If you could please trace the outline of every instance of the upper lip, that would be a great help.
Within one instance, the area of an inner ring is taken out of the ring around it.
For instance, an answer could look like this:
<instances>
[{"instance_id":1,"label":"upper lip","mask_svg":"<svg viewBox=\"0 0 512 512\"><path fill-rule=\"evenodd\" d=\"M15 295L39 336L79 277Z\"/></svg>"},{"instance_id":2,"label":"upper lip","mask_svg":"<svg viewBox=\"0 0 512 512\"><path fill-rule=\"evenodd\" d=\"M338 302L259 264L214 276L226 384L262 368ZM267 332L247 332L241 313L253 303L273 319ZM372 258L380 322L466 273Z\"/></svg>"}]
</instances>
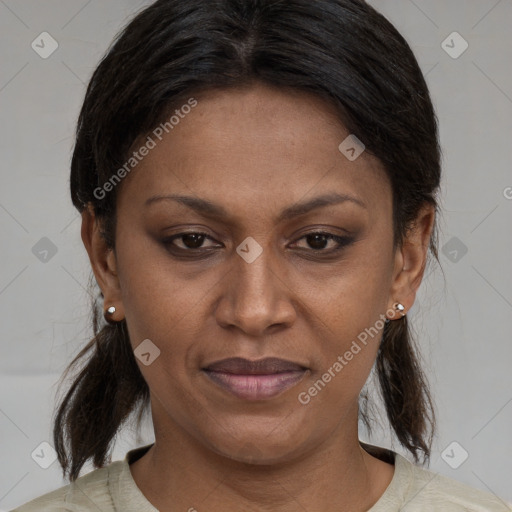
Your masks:
<instances>
[{"instance_id":1,"label":"upper lip","mask_svg":"<svg viewBox=\"0 0 512 512\"><path fill-rule=\"evenodd\" d=\"M220 360L213 363L204 368L205 370L242 375L252 374L253 375L263 375L280 373L292 371L303 371L308 368L294 362L273 357L253 361L238 357Z\"/></svg>"}]
</instances>

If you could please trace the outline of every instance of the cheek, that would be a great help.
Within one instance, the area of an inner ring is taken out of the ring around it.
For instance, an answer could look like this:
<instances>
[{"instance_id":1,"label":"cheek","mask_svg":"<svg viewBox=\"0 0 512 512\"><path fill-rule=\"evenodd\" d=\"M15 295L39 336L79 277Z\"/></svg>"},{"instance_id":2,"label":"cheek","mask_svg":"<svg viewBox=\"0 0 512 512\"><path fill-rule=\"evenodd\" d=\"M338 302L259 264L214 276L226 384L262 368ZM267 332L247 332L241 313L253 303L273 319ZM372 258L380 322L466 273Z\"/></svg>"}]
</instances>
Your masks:
<instances>
[{"instance_id":1,"label":"cheek","mask_svg":"<svg viewBox=\"0 0 512 512\"><path fill-rule=\"evenodd\" d=\"M322 294L317 291L314 315L321 320L316 338L319 350L315 356L316 370L309 380L307 392L311 396L317 393L323 395L321 400L352 400L357 397L369 374L376 358L383 332L390 282L390 276L387 263L370 259L361 254L354 261L346 272L331 277L329 284ZM309 389L312 384L316 389Z\"/></svg>"},{"instance_id":2,"label":"cheek","mask_svg":"<svg viewBox=\"0 0 512 512\"><path fill-rule=\"evenodd\" d=\"M383 311L375 304L371 304L367 301L362 301L359 308L352 306L348 307L341 313L331 306L331 310L326 312L326 316L331 314L330 318L324 317L330 322L322 337L321 355L319 359L318 370L314 376L316 379L320 375L324 381L344 381L343 387L358 392L364 383L375 360L382 335L384 324ZM332 378L334 373L337 379Z\"/></svg>"},{"instance_id":3,"label":"cheek","mask_svg":"<svg viewBox=\"0 0 512 512\"><path fill-rule=\"evenodd\" d=\"M311 375L298 389L297 401L316 417L327 414L325 422L330 424L333 420L326 411L338 410L341 415L345 413L358 402L358 398L375 362L382 335L384 321L380 316L371 314L370 307L358 314L345 316L338 314L321 336L317 337L317 342L321 343L314 370Z\"/></svg>"},{"instance_id":4,"label":"cheek","mask_svg":"<svg viewBox=\"0 0 512 512\"><path fill-rule=\"evenodd\" d=\"M174 339L180 340L187 331L193 334L200 317L199 313L214 290L219 278L216 274L205 272L193 278L180 270L181 268L154 243L139 243L119 237L118 244L120 257L118 263L118 272L121 284L122 299L126 318L133 344L146 338L159 340L163 345Z\"/></svg>"},{"instance_id":5,"label":"cheek","mask_svg":"<svg viewBox=\"0 0 512 512\"><path fill-rule=\"evenodd\" d=\"M355 336L362 330L373 325L381 313L386 311L392 276L393 260L391 256L385 258L383 250L379 251L379 244L369 238L360 241L340 264L332 267L331 271L325 272L324 280L309 280L310 295L318 305L317 309L326 320L333 332L344 332L348 335Z\"/></svg>"}]
</instances>

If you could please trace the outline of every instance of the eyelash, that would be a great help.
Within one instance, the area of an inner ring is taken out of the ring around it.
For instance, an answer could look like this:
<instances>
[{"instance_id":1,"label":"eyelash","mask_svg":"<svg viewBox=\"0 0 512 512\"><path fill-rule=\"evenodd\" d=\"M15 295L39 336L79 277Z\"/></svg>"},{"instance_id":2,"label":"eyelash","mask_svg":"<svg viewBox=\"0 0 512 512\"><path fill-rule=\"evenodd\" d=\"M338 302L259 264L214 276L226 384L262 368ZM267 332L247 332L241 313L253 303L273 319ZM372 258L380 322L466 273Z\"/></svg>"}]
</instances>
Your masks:
<instances>
[{"instance_id":1,"label":"eyelash","mask_svg":"<svg viewBox=\"0 0 512 512\"><path fill-rule=\"evenodd\" d=\"M302 249L314 254L325 255L332 255L340 251L350 245L353 241L353 237L335 235L331 233L320 231L308 233L297 240L297 242L305 238L316 235L324 237L328 240L333 240L339 245L335 248L330 250L320 249ZM202 256L208 256L208 254L213 248L204 249L200 248L192 249L189 248L185 249L178 247L173 244L173 241L188 235L196 235L203 236L208 239L214 240L204 232L187 232L174 235L163 240L163 245L170 246L169 250L182 255L188 253L192 255L203 252Z\"/></svg>"}]
</instances>

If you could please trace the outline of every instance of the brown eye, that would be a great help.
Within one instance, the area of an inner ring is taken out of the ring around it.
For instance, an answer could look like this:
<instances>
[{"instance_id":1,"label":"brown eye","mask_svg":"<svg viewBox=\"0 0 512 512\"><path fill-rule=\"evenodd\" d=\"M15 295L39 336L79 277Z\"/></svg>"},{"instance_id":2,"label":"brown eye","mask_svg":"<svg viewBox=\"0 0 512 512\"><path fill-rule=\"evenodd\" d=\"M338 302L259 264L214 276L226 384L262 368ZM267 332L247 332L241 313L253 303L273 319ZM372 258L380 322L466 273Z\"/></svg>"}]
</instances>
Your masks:
<instances>
[{"instance_id":1,"label":"brown eye","mask_svg":"<svg viewBox=\"0 0 512 512\"><path fill-rule=\"evenodd\" d=\"M170 246L179 250L185 251L189 250L192 251L201 249L206 239L211 239L208 235L204 233L199 233L194 232L190 233L181 233L173 236L162 241L164 244ZM182 245L179 245L174 241L180 241Z\"/></svg>"},{"instance_id":2,"label":"brown eye","mask_svg":"<svg viewBox=\"0 0 512 512\"><path fill-rule=\"evenodd\" d=\"M184 245L188 248L193 249L200 248L205 240L205 236L201 234L186 234L181 237L181 239Z\"/></svg>"},{"instance_id":3,"label":"brown eye","mask_svg":"<svg viewBox=\"0 0 512 512\"><path fill-rule=\"evenodd\" d=\"M313 251L325 253L331 253L340 250L350 244L353 240L352 238L344 236L338 236L331 233L319 232L310 233L302 237L300 240L306 240L308 247L304 249L312 249ZM331 249L325 250L328 246L331 241Z\"/></svg>"},{"instance_id":4,"label":"brown eye","mask_svg":"<svg viewBox=\"0 0 512 512\"><path fill-rule=\"evenodd\" d=\"M168 247L170 251L174 252L178 255L183 254L206 256L211 253L210 249L221 247L221 244L215 244L205 247L204 244L207 239L213 241L213 239L205 233L195 232L177 234L167 238L162 241L164 245ZM310 252L328 255L339 251L351 244L355 240L351 237L345 236L338 236L331 233L321 232L314 232L305 235L298 240L306 240L307 246L297 247L302 251Z\"/></svg>"}]
</instances>

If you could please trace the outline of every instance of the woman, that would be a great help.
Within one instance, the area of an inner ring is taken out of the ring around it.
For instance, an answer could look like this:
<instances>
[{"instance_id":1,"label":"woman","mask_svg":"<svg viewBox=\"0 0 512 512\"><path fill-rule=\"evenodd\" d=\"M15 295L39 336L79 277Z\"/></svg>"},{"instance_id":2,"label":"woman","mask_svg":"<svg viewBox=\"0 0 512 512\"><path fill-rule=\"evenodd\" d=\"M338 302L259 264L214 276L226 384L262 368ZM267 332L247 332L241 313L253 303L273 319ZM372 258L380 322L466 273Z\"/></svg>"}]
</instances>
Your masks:
<instances>
[{"instance_id":1,"label":"woman","mask_svg":"<svg viewBox=\"0 0 512 512\"><path fill-rule=\"evenodd\" d=\"M72 483L15 510L222 511L257 510L287 511L508 510L500 499L425 470L393 451L359 441L358 418L369 423L363 386L375 368L389 421L398 440L417 461L428 462L435 422L432 401L410 337L407 314L414 302L430 253L437 259L436 217L440 167L437 121L423 76L407 42L381 14L359 0L218 0L159 0L140 13L119 36L91 79L79 119L71 172L71 200L82 216L82 236L101 295L105 326L93 303L95 337L69 366L84 363L55 415L54 442L63 471ZM124 461L110 462L109 452L116 433L133 412L142 415L150 404L156 443L129 451ZM83 464L91 458L97 469L79 477Z\"/></svg>"}]
</instances>

